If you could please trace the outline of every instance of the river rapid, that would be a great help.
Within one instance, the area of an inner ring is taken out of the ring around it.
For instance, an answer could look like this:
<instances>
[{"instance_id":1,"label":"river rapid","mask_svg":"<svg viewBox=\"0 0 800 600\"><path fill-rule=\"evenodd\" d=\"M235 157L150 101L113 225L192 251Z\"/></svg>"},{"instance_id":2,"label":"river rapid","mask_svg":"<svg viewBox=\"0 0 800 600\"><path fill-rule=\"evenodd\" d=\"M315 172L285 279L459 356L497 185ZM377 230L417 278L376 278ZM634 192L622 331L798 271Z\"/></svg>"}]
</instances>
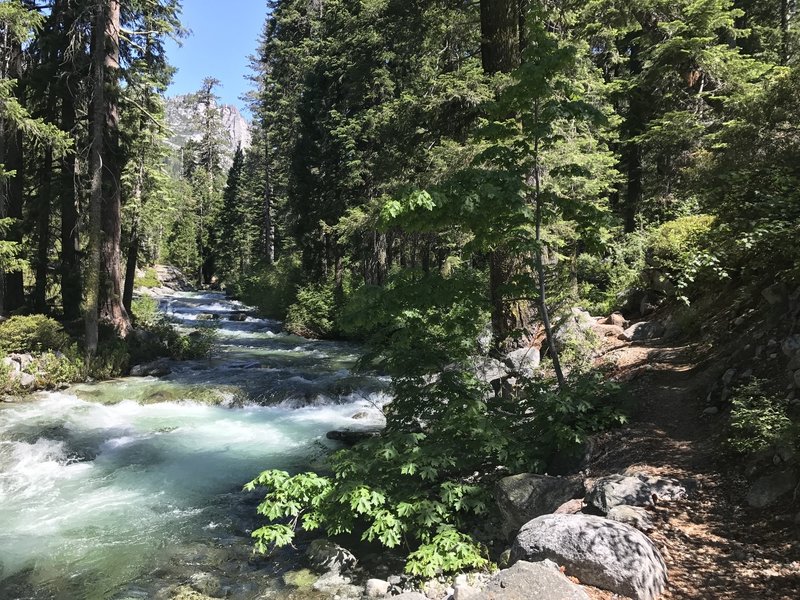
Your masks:
<instances>
[{"instance_id":1,"label":"river rapid","mask_svg":"<svg viewBox=\"0 0 800 600\"><path fill-rule=\"evenodd\" d=\"M294 566L291 552L269 559L252 556L251 530L260 523L254 511L260 496L241 492L242 485L266 468L281 468L293 472L320 467L322 456L336 445L324 436L330 429L375 427L382 419L380 407L387 402L387 379L351 373L358 348L344 343L313 341L281 333L280 323L248 316L244 322L231 321L229 316L248 309L218 293L178 292L161 300L161 307L186 331L195 326L215 327L219 343L211 359L171 364L172 373L163 377L135 377L74 387L64 391L38 394L33 399L0 405L0 598L38 598L169 598L177 586L193 583L234 599L282 597L280 573Z\"/></svg>"}]
</instances>

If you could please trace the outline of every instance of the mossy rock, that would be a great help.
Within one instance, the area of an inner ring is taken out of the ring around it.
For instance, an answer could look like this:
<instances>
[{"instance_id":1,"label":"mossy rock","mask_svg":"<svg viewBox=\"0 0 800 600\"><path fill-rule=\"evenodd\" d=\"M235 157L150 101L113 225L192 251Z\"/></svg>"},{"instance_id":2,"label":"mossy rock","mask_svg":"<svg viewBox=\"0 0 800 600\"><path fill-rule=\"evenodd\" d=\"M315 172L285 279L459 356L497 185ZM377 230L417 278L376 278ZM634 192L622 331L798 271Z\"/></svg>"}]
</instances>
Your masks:
<instances>
[{"instance_id":1,"label":"mossy rock","mask_svg":"<svg viewBox=\"0 0 800 600\"><path fill-rule=\"evenodd\" d=\"M299 570L286 572L283 576L283 580L286 585L292 587L302 590L311 590L318 577L310 569L303 569Z\"/></svg>"}]
</instances>

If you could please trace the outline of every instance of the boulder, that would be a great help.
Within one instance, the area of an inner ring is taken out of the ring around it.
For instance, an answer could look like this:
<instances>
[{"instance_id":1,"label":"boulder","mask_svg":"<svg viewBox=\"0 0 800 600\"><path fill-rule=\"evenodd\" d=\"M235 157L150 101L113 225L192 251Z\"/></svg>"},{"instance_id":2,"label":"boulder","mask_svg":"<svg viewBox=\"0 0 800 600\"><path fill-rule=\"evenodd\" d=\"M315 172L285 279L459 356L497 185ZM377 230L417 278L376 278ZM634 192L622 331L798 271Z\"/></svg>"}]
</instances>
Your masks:
<instances>
[{"instance_id":1,"label":"boulder","mask_svg":"<svg viewBox=\"0 0 800 600\"><path fill-rule=\"evenodd\" d=\"M611 508L606 515L608 519L619 522L624 523L644 532L649 532L655 528L649 514L644 508L625 505L619 505Z\"/></svg>"},{"instance_id":2,"label":"boulder","mask_svg":"<svg viewBox=\"0 0 800 600\"><path fill-rule=\"evenodd\" d=\"M772 505L785 495L793 491L798 486L798 473L794 470L791 469L766 475L756 480L748 492L746 498L747 503L752 507L757 508L763 508Z\"/></svg>"},{"instance_id":3,"label":"boulder","mask_svg":"<svg viewBox=\"0 0 800 600\"><path fill-rule=\"evenodd\" d=\"M577 515L547 515L536 518L524 526L515 539L511 549L511 561L537 561L549 559L564 567L567 574L575 577L583 583L611 591L634 600L651 600L658 597L664 590L667 580L667 569L659 551L649 538L631 526L599 517L581 514Z\"/></svg>"},{"instance_id":4,"label":"boulder","mask_svg":"<svg viewBox=\"0 0 800 600\"><path fill-rule=\"evenodd\" d=\"M199 313L196 317L196 321L200 321L219 320L220 315L215 313Z\"/></svg>"},{"instance_id":5,"label":"boulder","mask_svg":"<svg viewBox=\"0 0 800 600\"><path fill-rule=\"evenodd\" d=\"M34 357L30 354L10 354L8 358L15 362L19 364L21 370L24 370L28 367L34 362Z\"/></svg>"},{"instance_id":6,"label":"boulder","mask_svg":"<svg viewBox=\"0 0 800 600\"><path fill-rule=\"evenodd\" d=\"M389 593L390 585L388 581L377 579L370 579L366 581L365 594L368 598L381 598L385 596Z\"/></svg>"},{"instance_id":7,"label":"boulder","mask_svg":"<svg viewBox=\"0 0 800 600\"><path fill-rule=\"evenodd\" d=\"M135 377L146 376L150 376L159 377L167 375L171 373L171 368L166 360L157 360L152 362L136 365L131 368L130 375Z\"/></svg>"},{"instance_id":8,"label":"boulder","mask_svg":"<svg viewBox=\"0 0 800 600\"><path fill-rule=\"evenodd\" d=\"M375 429L365 429L361 430L349 429L344 429L342 430L336 430L327 432L326 437L328 439L340 442L348 446L352 446L364 440L379 436L382 431Z\"/></svg>"},{"instance_id":9,"label":"boulder","mask_svg":"<svg viewBox=\"0 0 800 600\"><path fill-rule=\"evenodd\" d=\"M421 593L417 592L405 592L398 595L391 596L392 600L428 600L427 596Z\"/></svg>"},{"instance_id":10,"label":"boulder","mask_svg":"<svg viewBox=\"0 0 800 600\"><path fill-rule=\"evenodd\" d=\"M523 377L529 379L534 377L541 360L539 348L531 347L529 348L521 348L511 352L506 357L506 364L510 365L511 369Z\"/></svg>"},{"instance_id":11,"label":"boulder","mask_svg":"<svg viewBox=\"0 0 800 600\"><path fill-rule=\"evenodd\" d=\"M644 321L634 324L624 331L621 337L623 340L631 342L641 342L656 339L661 337L665 334L665 329L664 325L656 321Z\"/></svg>"},{"instance_id":12,"label":"boulder","mask_svg":"<svg viewBox=\"0 0 800 600\"><path fill-rule=\"evenodd\" d=\"M330 572L339 573L355 566L357 561L354 555L348 550L329 540L323 539L318 539L311 542L305 553L312 568L320 572Z\"/></svg>"},{"instance_id":13,"label":"boulder","mask_svg":"<svg viewBox=\"0 0 800 600\"><path fill-rule=\"evenodd\" d=\"M584 502L582 498L577 498L568 501L564 503L555 510L552 514L574 514L581 513L584 508Z\"/></svg>"},{"instance_id":14,"label":"boulder","mask_svg":"<svg viewBox=\"0 0 800 600\"><path fill-rule=\"evenodd\" d=\"M35 384L36 379L34 375L24 372L18 373L17 381L22 388L29 389L33 388Z\"/></svg>"},{"instance_id":15,"label":"boulder","mask_svg":"<svg viewBox=\"0 0 800 600\"><path fill-rule=\"evenodd\" d=\"M20 373L21 369L20 363L14 360L10 357L4 357L0 363L4 368L8 370L11 377L13 378Z\"/></svg>"},{"instance_id":16,"label":"boulder","mask_svg":"<svg viewBox=\"0 0 800 600\"><path fill-rule=\"evenodd\" d=\"M686 489L676 480L664 478L648 477L644 475L632 476L625 476L617 474L597 479L585 498L585 502L605 513L615 506L623 505L638 506L651 506L655 501L670 502L686 497Z\"/></svg>"},{"instance_id":17,"label":"boulder","mask_svg":"<svg viewBox=\"0 0 800 600\"><path fill-rule=\"evenodd\" d=\"M563 574L555 563L549 560L536 562L519 561L509 568L501 571L494 576L480 593L469 598L473 600L494 600L500 598L504 600L589 600L589 597L581 587L573 583Z\"/></svg>"},{"instance_id":18,"label":"boulder","mask_svg":"<svg viewBox=\"0 0 800 600\"><path fill-rule=\"evenodd\" d=\"M620 327L624 328L628 322L623 315L619 312L614 312L604 320L606 325L611 325Z\"/></svg>"},{"instance_id":19,"label":"boulder","mask_svg":"<svg viewBox=\"0 0 800 600\"><path fill-rule=\"evenodd\" d=\"M800 334L795 334L790 336L783 340L781 344L781 351L788 357L800 352Z\"/></svg>"},{"instance_id":20,"label":"boulder","mask_svg":"<svg viewBox=\"0 0 800 600\"><path fill-rule=\"evenodd\" d=\"M569 500L582 496L585 491L582 479L524 473L503 478L496 484L495 497L502 519L503 534L507 537L513 536L525 523L539 516L551 513Z\"/></svg>"},{"instance_id":21,"label":"boulder","mask_svg":"<svg viewBox=\"0 0 800 600\"><path fill-rule=\"evenodd\" d=\"M246 321L247 317L247 314L243 312L234 312L229 316L229 320L231 321L238 322L242 322Z\"/></svg>"},{"instance_id":22,"label":"boulder","mask_svg":"<svg viewBox=\"0 0 800 600\"><path fill-rule=\"evenodd\" d=\"M209 573L195 573L190 578L190 586L196 591L210 597L220 597L224 596L222 584L219 578Z\"/></svg>"},{"instance_id":23,"label":"boulder","mask_svg":"<svg viewBox=\"0 0 800 600\"><path fill-rule=\"evenodd\" d=\"M472 359L472 367L477 377L481 382L486 383L505 378L509 375L507 367L501 361L491 357L476 357Z\"/></svg>"},{"instance_id":24,"label":"boulder","mask_svg":"<svg viewBox=\"0 0 800 600\"><path fill-rule=\"evenodd\" d=\"M480 589L469 585L470 584L458 584L454 586L454 591L452 596L452 600L476 600L481 597L482 593Z\"/></svg>"}]
</instances>

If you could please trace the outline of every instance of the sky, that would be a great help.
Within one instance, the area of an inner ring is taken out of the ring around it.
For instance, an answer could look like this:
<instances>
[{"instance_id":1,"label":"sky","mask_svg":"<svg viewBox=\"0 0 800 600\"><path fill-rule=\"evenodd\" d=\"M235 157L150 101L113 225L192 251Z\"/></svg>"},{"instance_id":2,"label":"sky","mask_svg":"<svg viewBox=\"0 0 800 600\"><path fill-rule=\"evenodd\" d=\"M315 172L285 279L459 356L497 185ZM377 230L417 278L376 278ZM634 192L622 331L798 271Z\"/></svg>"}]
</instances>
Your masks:
<instances>
[{"instance_id":1,"label":"sky","mask_svg":"<svg viewBox=\"0 0 800 600\"><path fill-rule=\"evenodd\" d=\"M170 39L166 45L168 60L178 70L167 93L171 96L197 91L206 76L216 77L223 85L216 90L223 103L235 105L249 118L241 96L250 89L248 59L256 50L267 12L267 0L184 0L181 21L184 28L191 30L191 35L182 41L182 47Z\"/></svg>"}]
</instances>

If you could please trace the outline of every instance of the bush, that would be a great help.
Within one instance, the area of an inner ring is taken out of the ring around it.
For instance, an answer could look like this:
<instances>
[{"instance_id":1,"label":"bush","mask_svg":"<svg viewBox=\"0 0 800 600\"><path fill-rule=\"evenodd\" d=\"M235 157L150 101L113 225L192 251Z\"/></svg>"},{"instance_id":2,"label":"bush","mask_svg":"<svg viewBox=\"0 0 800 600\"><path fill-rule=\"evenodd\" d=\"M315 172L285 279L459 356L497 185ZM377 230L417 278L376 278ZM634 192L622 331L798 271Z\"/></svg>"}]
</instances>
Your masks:
<instances>
[{"instance_id":1,"label":"bush","mask_svg":"<svg viewBox=\"0 0 800 600\"><path fill-rule=\"evenodd\" d=\"M148 296L141 296L133 299L131 307L133 320L136 325L145 326L154 323L160 318L161 314L158 309L158 303L155 299Z\"/></svg>"},{"instance_id":2,"label":"bush","mask_svg":"<svg viewBox=\"0 0 800 600\"><path fill-rule=\"evenodd\" d=\"M150 267L146 269L141 277L136 277L134 283L135 287L152 288L160 287L161 283L154 268Z\"/></svg>"},{"instance_id":3,"label":"bush","mask_svg":"<svg viewBox=\"0 0 800 600\"><path fill-rule=\"evenodd\" d=\"M588 310L594 314L607 314L618 308L631 291L640 285L641 270L645 267L646 235L641 232L626 234L619 232L619 238L608 244L607 254L603 257L587 254L579 254L577 261L577 274L579 286L579 295Z\"/></svg>"},{"instance_id":4,"label":"bush","mask_svg":"<svg viewBox=\"0 0 800 600\"><path fill-rule=\"evenodd\" d=\"M734 390L731 399L732 406L729 424L728 446L736 453L745 454L763 450L778 442L787 440L791 436L792 423L788 415L788 404L786 400L765 391L765 382L761 380L753 380Z\"/></svg>"},{"instance_id":5,"label":"bush","mask_svg":"<svg viewBox=\"0 0 800 600\"><path fill-rule=\"evenodd\" d=\"M7 353L26 353L41 352L50 350L59 351L69 346L70 338L58 322L44 315L37 314L26 316L14 316L0 324L0 351Z\"/></svg>"},{"instance_id":6,"label":"bush","mask_svg":"<svg viewBox=\"0 0 800 600\"><path fill-rule=\"evenodd\" d=\"M228 285L228 292L239 298L248 305L255 306L261 314L267 317L281 320L285 319L290 306L295 302L302 279L302 271L299 259L295 256L290 256L281 259L272 266L263 266L256 269L254 273Z\"/></svg>"}]
</instances>

